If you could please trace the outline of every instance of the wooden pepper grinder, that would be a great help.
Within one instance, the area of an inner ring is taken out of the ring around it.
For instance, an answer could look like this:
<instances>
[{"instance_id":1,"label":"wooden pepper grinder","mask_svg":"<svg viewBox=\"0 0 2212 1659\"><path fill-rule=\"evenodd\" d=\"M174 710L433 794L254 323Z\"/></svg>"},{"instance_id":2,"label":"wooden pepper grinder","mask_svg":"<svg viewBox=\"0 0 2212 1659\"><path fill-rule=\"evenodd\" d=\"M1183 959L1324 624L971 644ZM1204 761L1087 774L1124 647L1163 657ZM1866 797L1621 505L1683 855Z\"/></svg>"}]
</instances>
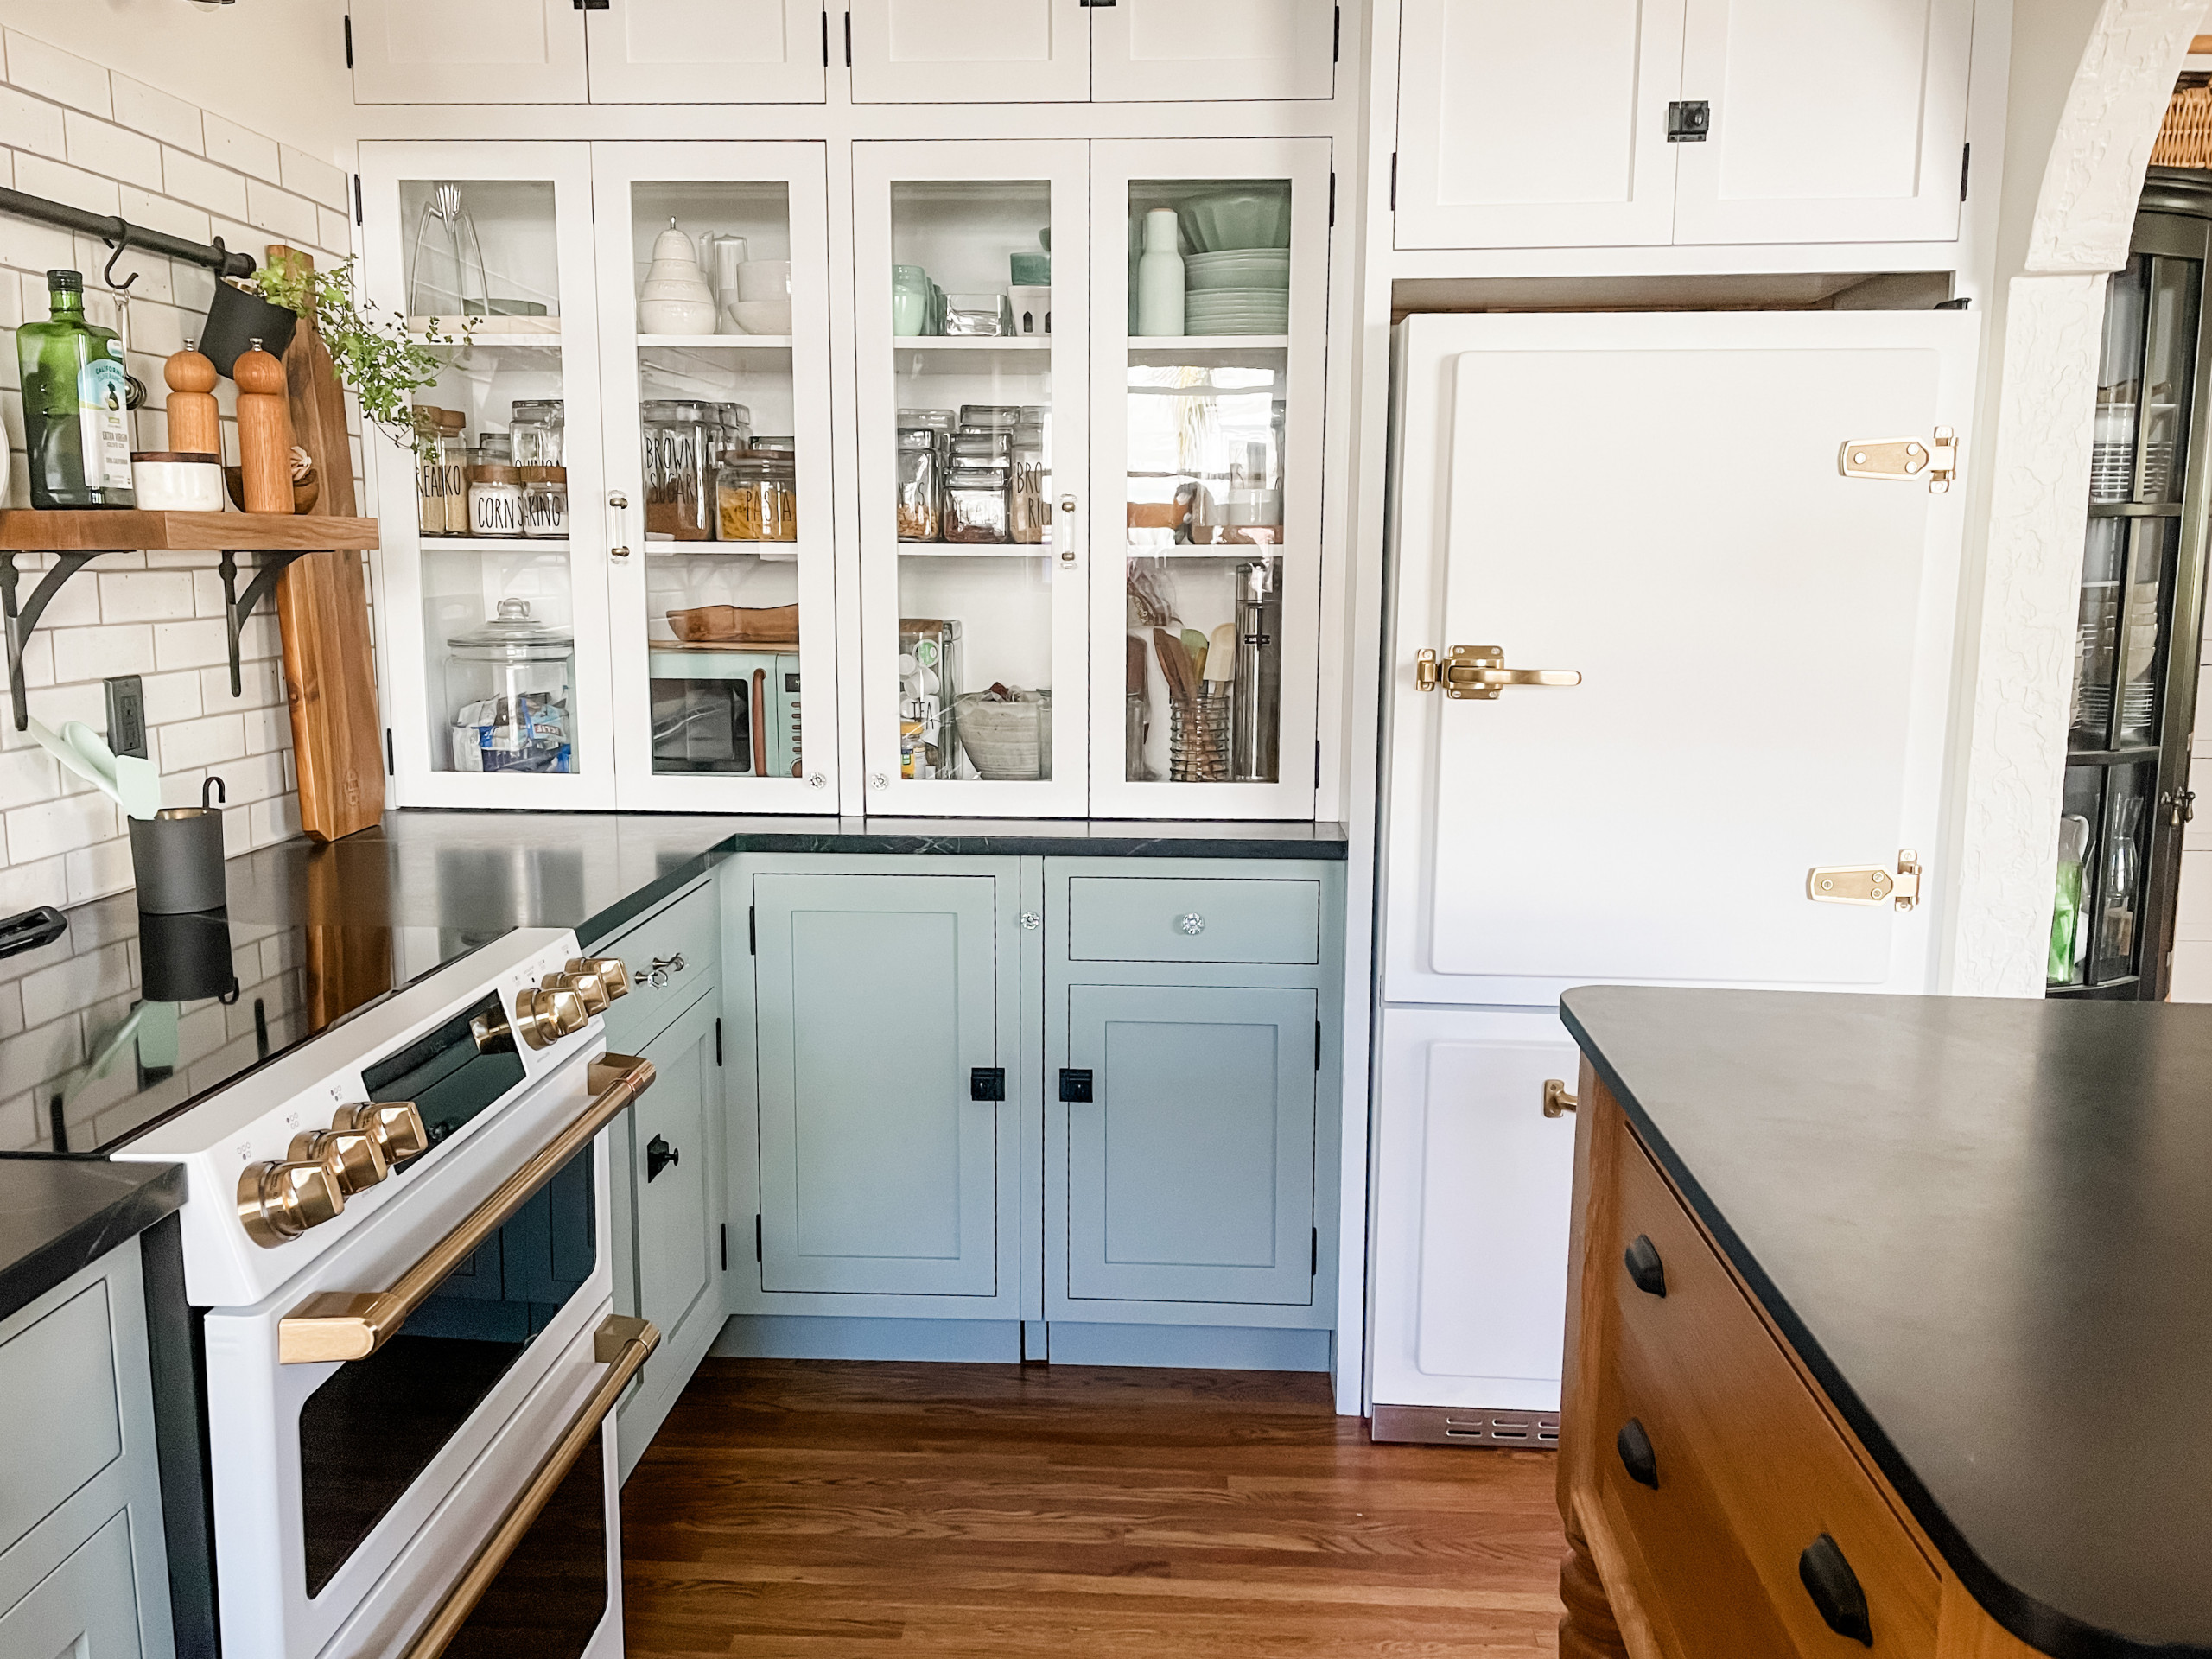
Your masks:
<instances>
[{"instance_id":1,"label":"wooden pepper grinder","mask_svg":"<svg viewBox=\"0 0 2212 1659\"><path fill-rule=\"evenodd\" d=\"M292 446L287 378L282 362L263 351L257 339L236 359L232 375L238 388L238 415L242 490L245 512L290 515L296 511L291 460Z\"/></svg>"},{"instance_id":2,"label":"wooden pepper grinder","mask_svg":"<svg viewBox=\"0 0 2212 1659\"><path fill-rule=\"evenodd\" d=\"M164 365L164 378L170 390L166 403L168 450L180 453L212 454L219 458L221 448L219 408L213 391L219 376L211 360L195 349L195 341L187 340L183 350L168 357Z\"/></svg>"}]
</instances>

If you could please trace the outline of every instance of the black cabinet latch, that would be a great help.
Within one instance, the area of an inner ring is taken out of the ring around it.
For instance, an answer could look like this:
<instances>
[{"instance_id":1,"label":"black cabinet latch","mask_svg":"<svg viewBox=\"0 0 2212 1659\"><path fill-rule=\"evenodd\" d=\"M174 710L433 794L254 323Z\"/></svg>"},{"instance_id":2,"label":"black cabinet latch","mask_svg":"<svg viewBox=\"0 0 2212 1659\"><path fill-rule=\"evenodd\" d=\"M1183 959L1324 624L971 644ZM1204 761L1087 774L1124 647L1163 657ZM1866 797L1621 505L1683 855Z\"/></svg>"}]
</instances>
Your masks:
<instances>
[{"instance_id":1,"label":"black cabinet latch","mask_svg":"<svg viewBox=\"0 0 2212 1659\"><path fill-rule=\"evenodd\" d=\"M664 1137L657 1135L647 1144L646 1154L647 1180L649 1184L667 1167L680 1164L680 1151L671 1145Z\"/></svg>"},{"instance_id":2,"label":"black cabinet latch","mask_svg":"<svg viewBox=\"0 0 2212 1659\"><path fill-rule=\"evenodd\" d=\"M1648 1294L1663 1299L1667 1294L1662 1258L1647 1235L1639 1234L1625 1249L1624 1260L1630 1276L1639 1290Z\"/></svg>"},{"instance_id":3,"label":"black cabinet latch","mask_svg":"<svg viewBox=\"0 0 2212 1659\"><path fill-rule=\"evenodd\" d=\"M1801 1580L1823 1620L1834 1632L1872 1648L1872 1636L1868 1604L1861 1585L1839 1547L1828 1534L1822 1533L1800 1554L1799 1569Z\"/></svg>"},{"instance_id":4,"label":"black cabinet latch","mask_svg":"<svg viewBox=\"0 0 2212 1659\"><path fill-rule=\"evenodd\" d=\"M1059 1098L1063 1103L1088 1103L1094 1100L1093 1071L1090 1069L1064 1069L1059 1071Z\"/></svg>"},{"instance_id":5,"label":"black cabinet latch","mask_svg":"<svg viewBox=\"0 0 2212 1659\"><path fill-rule=\"evenodd\" d=\"M1709 100L1677 101L1669 102L1668 111L1667 138L1669 143L1705 142L1709 133L1711 118Z\"/></svg>"},{"instance_id":6,"label":"black cabinet latch","mask_svg":"<svg viewBox=\"0 0 2212 1659\"><path fill-rule=\"evenodd\" d=\"M1618 1433L1615 1447L1625 1471L1635 1482L1656 1490L1659 1483L1655 1452L1645 1429L1638 1419L1630 1418Z\"/></svg>"},{"instance_id":7,"label":"black cabinet latch","mask_svg":"<svg viewBox=\"0 0 2212 1659\"><path fill-rule=\"evenodd\" d=\"M1003 1102L1006 1098L1006 1074L1003 1067L979 1067L971 1069L970 1089L970 1101L985 1102Z\"/></svg>"}]
</instances>

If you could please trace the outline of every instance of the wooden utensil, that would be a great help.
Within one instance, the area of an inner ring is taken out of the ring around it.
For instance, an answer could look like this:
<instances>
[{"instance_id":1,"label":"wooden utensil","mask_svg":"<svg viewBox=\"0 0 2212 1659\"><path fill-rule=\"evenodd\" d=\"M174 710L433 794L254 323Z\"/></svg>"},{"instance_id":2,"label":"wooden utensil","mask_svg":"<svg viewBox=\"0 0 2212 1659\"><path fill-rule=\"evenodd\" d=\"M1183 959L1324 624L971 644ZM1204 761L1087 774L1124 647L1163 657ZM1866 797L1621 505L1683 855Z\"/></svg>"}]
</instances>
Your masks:
<instances>
[{"instance_id":1,"label":"wooden utensil","mask_svg":"<svg viewBox=\"0 0 2212 1659\"><path fill-rule=\"evenodd\" d=\"M240 354L233 366L233 378L239 390L237 402L240 462L245 512L289 513L294 511L290 428L284 367L276 359L257 348Z\"/></svg>"},{"instance_id":2,"label":"wooden utensil","mask_svg":"<svg viewBox=\"0 0 2212 1659\"><path fill-rule=\"evenodd\" d=\"M312 309L302 318L283 359L292 443L306 449L321 482L318 510L331 516L353 516L357 511L351 449L346 428L344 398L327 347L321 338ZM305 274L315 270L313 257L283 245L270 245L266 248L267 263Z\"/></svg>"},{"instance_id":3,"label":"wooden utensil","mask_svg":"<svg viewBox=\"0 0 2212 1659\"><path fill-rule=\"evenodd\" d=\"M1127 695L1143 696L1148 692L1148 677L1145 644L1141 637L1133 634L1127 637L1125 688Z\"/></svg>"},{"instance_id":4,"label":"wooden utensil","mask_svg":"<svg viewBox=\"0 0 2212 1659\"><path fill-rule=\"evenodd\" d=\"M1179 638L1163 629L1155 628L1153 632L1154 648L1172 697L1179 703L1189 705L1196 702L1197 690L1188 654Z\"/></svg>"}]
</instances>

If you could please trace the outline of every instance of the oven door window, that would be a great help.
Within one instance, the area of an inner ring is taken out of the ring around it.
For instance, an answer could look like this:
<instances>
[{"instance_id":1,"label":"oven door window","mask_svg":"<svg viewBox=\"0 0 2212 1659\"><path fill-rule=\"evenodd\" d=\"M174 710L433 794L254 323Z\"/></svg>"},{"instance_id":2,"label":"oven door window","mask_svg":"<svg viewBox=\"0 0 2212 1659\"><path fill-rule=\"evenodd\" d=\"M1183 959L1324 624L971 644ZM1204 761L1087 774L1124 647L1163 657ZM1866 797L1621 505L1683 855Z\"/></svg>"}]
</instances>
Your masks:
<instances>
[{"instance_id":1,"label":"oven door window","mask_svg":"<svg viewBox=\"0 0 2212 1659\"><path fill-rule=\"evenodd\" d=\"M374 1355L341 1366L302 1405L299 1424L305 1584L307 1595L315 1597L528 1347L590 1277L597 1262L592 1149L586 1146L429 1298Z\"/></svg>"},{"instance_id":2,"label":"oven door window","mask_svg":"<svg viewBox=\"0 0 2212 1659\"><path fill-rule=\"evenodd\" d=\"M610 1567L603 1446L594 1443L578 1459L444 1651L442 1659L581 1659L608 1610Z\"/></svg>"}]
</instances>

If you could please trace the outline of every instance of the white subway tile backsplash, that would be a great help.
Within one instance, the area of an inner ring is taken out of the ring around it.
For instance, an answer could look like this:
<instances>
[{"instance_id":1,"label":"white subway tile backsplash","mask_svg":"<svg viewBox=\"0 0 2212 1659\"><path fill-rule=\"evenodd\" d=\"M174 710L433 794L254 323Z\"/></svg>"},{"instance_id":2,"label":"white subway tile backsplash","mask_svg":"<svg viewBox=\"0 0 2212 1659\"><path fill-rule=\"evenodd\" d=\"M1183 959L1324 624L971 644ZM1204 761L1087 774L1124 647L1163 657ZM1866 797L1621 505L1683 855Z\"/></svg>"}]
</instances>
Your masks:
<instances>
[{"instance_id":1,"label":"white subway tile backsplash","mask_svg":"<svg viewBox=\"0 0 2212 1659\"><path fill-rule=\"evenodd\" d=\"M113 113L109 72L100 65L49 45L11 28L6 30L8 80L24 91L105 117Z\"/></svg>"},{"instance_id":2,"label":"white subway tile backsplash","mask_svg":"<svg viewBox=\"0 0 2212 1659\"><path fill-rule=\"evenodd\" d=\"M162 187L158 180L147 188L125 188L122 193L122 216L135 224L193 241L205 241L209 234L207 212L159 193Z\"/></svg>"},{"instance_id":3,"label":"white subway tile backsplash","mask_svg":"<svg viewBox=\"0 0 2212 1659\"><path fill-rule=\"evenodd\" d=\"M280 146L280 177L283 186L328 207L342 208L346 206L347 182L346 175L337 166L288 145Z\"/></svg>"},{"instance_id":4,"label":"white subway tile backsplash","mask_svg":"<svg viewBox=\"0 0 2212 1659\"><path fill-rule=\"evenodd\" d=\"M201 112L195 105L117 72L111 76L114 117L117 121L170 145L197 153L203 149Z\"/></svg>"},{"instance_id":5,"label":"white subway tile backsplash","mask_svg":"<svg viewBox=\"0 0 2212 1659\"><path fill-rule=\"evenodd\" d=\"M0 800L13 805L29 804L53 798L58 791L58 765L42 748L29 748L0 753Z\"/></svg>"},{"instance_id":6,"label":"white subway tile backsplash","mask_svg":"<svg viewBox=\"0 0 2212 1659\"><path fill-rule=\"evenodd\" d=\"M37 1027L59 1020L98 1001L129 993L134 983L126 945L118 941L93 951L71 957L25 976L20 983L26 1026Z\"/></svg>"},{"instance_id":7,"label":"white subway tile backsplash","mask_svg":"<svg viewBox=\"0 0 2212 1659\"><path fill-rule=\"evenodd\" d=\"M190 621L157 624L154 626L156 666L163 671L227 662L227 629L220 619L207 619Z\"/></svg>"},{"instance_id":8,"label":"white subway tile backsplash","mask_svg":"<svg viewBox=\"0 0 2212 1659\"><path fill-rule=\"evenodd\" d=\"M73 164L112 179L153 189L160 189L162 179L160 143L143 134L76 111L68 111L65 120L67 161Z\"/></svg>"},{"instance_id":9,"label":"white subway tile backsplash","mask_svg":"<svg viewBox=\"0 0 2212 1659\"><path fill-rule=\"evenodd\" d=\"M152 675L143 677L142 690L149 712L149 721L157 726L174 721L197 718L202 711L200 673L194 670L174 673Z\"/></svg>"},{"instance_id":10,"label":"white subway tile backsplash","mask_svg":"<svg viewBox=\"0 0 2212 1659\"><path fill-rule=\"evenodd\" d=\"M75 849L66 855L65 870L68 902L74 905L111 894L132 884L134 878L131 848L127 831L113 839ZM164 804L182 804L181 800Z\"/></svg>"},{"instance_id":11,"label":"white subway tile backsplash","mask_svg":"<svg viewBox=\"0 0 2212 1659\"><path fill-rule=\"evenodd\" d=\"M162 152L164 190L169 195L207 211L238 219L246 213L245 181L238 174L174 147L164 146Z\"/></svg>"},{"instance_id":12,"label":"white subway tile backsplash","mask_svg":"<svg viewBox=\"0 0 2212 1659\"><path fill-rule=\"evenodd\" d=\"M160 765L164 775L207 767L243 758L246 753L243 717L236 713L222 713L162 726L156 730Z\"/></svg>"},{"instance_id":13,"label":"white subway tile backsplash","mask_svg":"<svg viewBox=\"0 0 2212 1659\"><path fill-rule=\"evenodd\" d=\"M99 594L101 619L109 623L164 621L188 619L200 613L195 607L195 577L193 573L144 570L125 573L104 573L99 576ZM214 613L220 615L219 605Z\"/></svg>"},{"instance_id":14,"label":"white subway tile backsplash","mask_svg":"<svg viewBox=\"0 0 2212 1659\"><path fill-rule=\"evenodd\" d=\"M117 181L61 162L31 155L19 155L16 159L16 188L29 194L46 197L93 213L113 215L119 212L119 197ZM80 253L73 243L72 261L81 268L86 262L86 253Z\"/></svg>"},{"instance_id":15,"label":"white subway tile backsplash","mask_svg":"<svg viewBox=\"0 0 2212 1659\"><path fill-rule=\"evenodd\" d=\"M0 136L13 149L60 159L66 156L64 111L59 106L10 88L0 88Z\"/></svg>"},{"instance_id":16,"label":"white subway tile backsplash","mask_svg":"<svg viewBox=\"0 0 2212 1659\"><path fill-rule=\"evenodd\" d=\"M248 181L248 210L255 224L289 245L313 247L320 232L315 204L305 198L257 180Z\"/></svg>"},{"instance_id":17,"label":"white subway tile backsplash","mask_svg":"<svg viewBox=\"0 0 2212 1659\"><path fill-rule=\"evenodd\" d=\"M340 256L349 256L353 251L353 222L349 213L318 207L318 243L321 247Z\"/></svg>"},{"instance_id":18,"label":"white subway tile backsplash","mask_svg":"<svg viewBox=\"0 0 2212 1659\"><path fill-rule=\"evenodd\" d=\"M279 148L276 141L245 128L212 112L204 112L202 121L205 154L211 160L272 183L280 181Z\"/></svg>"},{"instance_id":19,"label":"white subway tile backsplash","mask_svg":"<svg viewBox=\"0 0 2212 1659\"><path fill-rule=\"evenodd\" d=\"M145 625L111 626L53 630L51 635L55 672L63 680L101 680L116 676L148 674L155 666L152 629Z\"/></svg>"},{"instance_id":20,"label":"white subway tile backsplash","mask_svg":"<svg viewBox=\"0 0 2212 1659\"><path fill-rule=\"evenodd\" d=\"M95 791L11 810L3 815L10 861L20 862L60 856L75 849L111 837L118 832L118 815L112 801L104 793Z\"/></svg>"}]
</instances>

